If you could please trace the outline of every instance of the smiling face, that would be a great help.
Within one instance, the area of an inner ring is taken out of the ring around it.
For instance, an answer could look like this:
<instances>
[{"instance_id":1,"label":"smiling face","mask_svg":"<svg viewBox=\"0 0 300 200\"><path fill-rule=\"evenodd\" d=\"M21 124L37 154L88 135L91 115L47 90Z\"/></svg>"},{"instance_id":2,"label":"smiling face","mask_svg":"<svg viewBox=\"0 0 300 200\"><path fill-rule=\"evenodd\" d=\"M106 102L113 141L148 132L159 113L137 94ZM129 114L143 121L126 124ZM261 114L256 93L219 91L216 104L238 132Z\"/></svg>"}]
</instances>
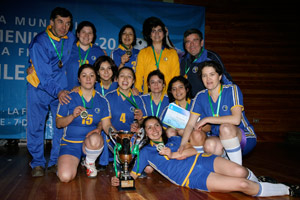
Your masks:
<instances>
[{"instance_id":1,"label":"smiling face","mask_svg":"<svg viewBox=\"0 0 300 200\"><path fill-rule=\"evenodd\" d=\"M189 35L184 39L185 43L185 48L189 54L190 53L193 56L195 56L200 53L201 47L203 47L203 40L200 40L200 38L198 34L196 34L194 33Z\"/></svg>"},{"instance_id":2,"label":"smiling face","mask_svg":"<svg viewBox=\"0 0 300 200\"><path fill-rule=\"evenodd\" d=\"M96 75L93 69L89 68L85 68L85 70L84 68L80 74L79 81L81 85L81 88L89 90L94 88L94 86L96 82Z\"/></svg>"},{"instance_id":3,"label":"smiling face","mask_svg":"<svg viewBox=\"0 0 300 200\"><path fill-rule=\"evenodd\" d=\"M85 46L89 45L93 40L94 38L93 29L89 26L85 26L79 31L81 32L77 33L77 37L79 38L80 45L81 44Z\"/></svg>"},{"instance_id":4,"label":"smiling face","mask_svg":"<svg viewBox=\"0 0 300 200\"><path fill-rule=\"evenodd\" d=\"M130 28L125 28L125 30L123 31L121 39L122 39L122 44L123 44L127 47L129 48L132 44L134 40L134 33L132 29Z\"/></svg>"},{"instance_id":5,"label":"smiling face","mask_svg":"<svg viewBox=\"0 0 300 200\"><path fill-rule=\"evenodd\" d=\"M162 127L159 122L158 122L156 118L155 120L154 118L152 119L148 119L145 123L145 129L146 133L149 138L150 139L154 141L162 141Z\"/></svg>"},{"instance_id":6,"label":"smiling face","mask_svg":"<svg viewBox=\"0 0 300 200\"><path fill-rule=\"evenodd\" d=\"M69 17L62 17L58 15L57 16L54 20L50 20L51 30L54 35L60 38L61 37L66 36L71 26L71 18Z\"/></svg>"},{"instance_id":7,"label":"smiling face","mask_svg":"<svg viewBox=\"0 0 300 200\"><path fill-rule=\"evenodd\" d=\"M157 43L162 42L164 37L164 33L161 26L159 26L152 28L152 29L150 37L153 43Z\"/></svg>"},{"instance_id":8,"label":"smiling face","mask_svg":"<svg viewBox=\"0 0 300 200\"><path fill-rule=\"evenodd\" d=\"M152 93L162 93L163 89L164 89L164 85L163 80L158 77L157 75L153 75L150 79L148 85L149 83L149 89L150 89Z\"/></svg>"},{"instance_id":9,"label":"smiling face","mask_svg":"<svg viewBox=\"0 0 300 200\"><path fill-rule=\"evenodd\" d=\"M127 90L131 88L134 82L134 75L130 69L122 68L121 69L119 73L117 81L118 81L119 88L123 90Z\"/></svg>"},{"instance_id":10,"label":"smiling face","mask_svg":"<svg viewBox=\"0 0 300 200\"><path fill-rule=\"evenodd\" d=\"M215 68L214 68L210 66L207 66L202 68L202 80L205 87L209 90L213 90L217 88L221 83L220 83L222 76L223 75L219 75L216 71Z\"/></svg>"},{"instance_id":11,"label":"smiling face","mask_svg":"<svg viewBox=\"0 0 300 200\"><path fill-rule=\"evenodd\" d=\"M109 62L107 61L103 62L102 62L99 68L99 71L98 72L101 80L107 81L111 80L111 79L113 75L112 67L111 66Z\"/></svg>"},{"instance_id":12,"label":"smiling face","mask_svg":"<svg viewBox=\"0 0 300 200\"><path fill-rule=\"evenodd\" d=\"M185 87L184 83L181 82L181 81L177 81L173 83L171 88L171 92L173 96L175 99L175 100L179 101L186 100L187 91Z\"/></svg>"}]
</instances>

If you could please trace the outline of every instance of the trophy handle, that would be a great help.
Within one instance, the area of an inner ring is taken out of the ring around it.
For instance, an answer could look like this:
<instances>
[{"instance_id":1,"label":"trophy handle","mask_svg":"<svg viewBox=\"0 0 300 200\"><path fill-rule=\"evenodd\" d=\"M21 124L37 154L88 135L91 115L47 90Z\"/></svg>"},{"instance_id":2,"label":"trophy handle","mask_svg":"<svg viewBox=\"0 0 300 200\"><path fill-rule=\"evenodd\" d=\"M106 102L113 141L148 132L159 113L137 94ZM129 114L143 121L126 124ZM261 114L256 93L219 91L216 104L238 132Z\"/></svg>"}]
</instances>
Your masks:
<instances>
[{"instance_id":1,"label":"trophy handle","mask_svg":"<svg viewBox=\"0 0 300 200\"><path fill-rule=\"evenodd\" d=\"M114 133L114 131L112 127L109 127L108 132L108 134L111 140L114 144L115 146L116 144L116 142L114 138L112 137Z\"/></svg>"},{"instance_id":2,"label":"trophy handle","mask_svg":"<svg viewBox=\"0 0 300 200\"><path fill-rule=\"evenodd\" d=\"M146 141L145 138L145 132L143 128L141 128L137 134L137 139L136 143L139 147L139 149L144 145Z\"/></svg>"}]
</instances>

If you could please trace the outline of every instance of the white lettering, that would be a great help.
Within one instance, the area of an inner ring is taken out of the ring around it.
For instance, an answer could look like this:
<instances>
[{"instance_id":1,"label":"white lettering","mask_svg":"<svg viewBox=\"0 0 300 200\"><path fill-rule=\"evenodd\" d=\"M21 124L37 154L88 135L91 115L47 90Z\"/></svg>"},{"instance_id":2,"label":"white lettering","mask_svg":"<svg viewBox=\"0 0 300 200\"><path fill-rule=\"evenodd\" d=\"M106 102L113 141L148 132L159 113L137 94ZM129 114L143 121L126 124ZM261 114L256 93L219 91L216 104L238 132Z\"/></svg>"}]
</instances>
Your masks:
<instances>
[{"instance_id":1,"label":"white lettering","mask_svg":"<svg viewBox=\"0 0 300 200\"><path fill-rule=\"evenodd\" d=\"M0 124L1 126L5 126L5 119L4 118L0 118Z\"/></svg>"},{"instance_id":2,"label":"white lettering","mask_svg":"<svg viewBox=\"0 0 300 200\"><path fill-rule=\"evenodd\" d=\"M20 25L24 26L25 24L25 17L23 17L20 19L19 17L15 17L15 25Z\"/></svg>"},{"instance_id":3,"label":"white lettering","mask_svg":"<svg viewBox=\"0 0 300 200\"><path fill-rule=\"evenodd\" d=\"M10 56L10 55L9 51L7 47L4 47L1 53L1 55L5 55L5 54L9 56Z\"/></svg>"},{"instance_id":4,"label":"white lettering","mask_svg":"<svg viewBox=\"0 0 300 200\"><path fill-rule=\"evenodd\" d=\"M25 65L16 65L15 70L15 80L25 80L25 78L24 77L20 77L20 74L24 74L24 71L20 71L19 69L21 68L25 68Z\"/></svg>"},{"instance_id":5,"label":"white lettering","mask_svg":"<svg viewBox=\"0 0 300 200\"><path fill-rule=\"evenodd\" d=\"M25 109L27 108L23 108L21 109L22 111L22 115L25 115L27 110Z\"/></svg>"},{"instance_id":6,"label":"white lettering","mask_svg":"<svg viewBox=\"0 0 300 200\"><path fill-rule=\"evenodd\" d=\"M6 21L4 16L2 14L0 17L0 23L6 24Z\"/></svg>"},{"instance_id":7,"label":"white lettering","mask_svg":"<svg viewBox=\"0 0 300 200\"><path fill-rule=\"evenodd\" d=\"M24 52L24 48L19 48L18 55L21 56Z\"/></svg>"},{"instance_id":8,"label":"white lettering","mask_svg":"<svg viewBox=\"0 0 300 200\"><path fill-rule=\"evenodd\" d=\"M5 42L9 43L13 43L13 40L9 38L13 38L13 35L11 35L15 32L12 30L6 30L5 35Z\"/></svg>"},{"instance_id":9,"label":"white lettering","mask_svg":"<svg viewBox=\"0 0 300 200\"><path fill-rule=\"evenodd\" d=\"M9 80L13 80L13 77L9 77L8 74L8 65L6 64L4 64L4 79Z\"/></svg>"},{"instance_id":10,"label":"white lettering","mask_svg":"<svg viewBox=\"0 0 300 200\"><path fill-rule=\"evenodd\" d=\"M8 110L8 115L12 115L16 114L19 115L18 109L16 108L15 107L11 113L11 111L9 107Z\"/></svg>"}]
</instances>

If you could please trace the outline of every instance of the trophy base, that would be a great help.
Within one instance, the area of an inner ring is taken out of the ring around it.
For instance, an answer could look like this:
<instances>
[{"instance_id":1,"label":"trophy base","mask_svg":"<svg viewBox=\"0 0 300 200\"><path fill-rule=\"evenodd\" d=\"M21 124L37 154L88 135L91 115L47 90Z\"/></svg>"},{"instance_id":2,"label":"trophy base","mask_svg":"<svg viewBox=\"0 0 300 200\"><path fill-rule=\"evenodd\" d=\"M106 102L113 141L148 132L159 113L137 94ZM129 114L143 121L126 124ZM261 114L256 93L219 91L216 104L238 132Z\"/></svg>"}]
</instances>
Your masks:
<instances>
[{"instance_id":1,"label":"trophy base","mask_svg":"<svg viewBox=\"0 0 300 200\"><path fill-rule=\"evenodd\" d=\"M129 190L133 190L137 189L135 187L135 180L133 179L126 180L122 179L120 179L120 184L118 188L119 191Z\"/></svg>"}]
</instances>

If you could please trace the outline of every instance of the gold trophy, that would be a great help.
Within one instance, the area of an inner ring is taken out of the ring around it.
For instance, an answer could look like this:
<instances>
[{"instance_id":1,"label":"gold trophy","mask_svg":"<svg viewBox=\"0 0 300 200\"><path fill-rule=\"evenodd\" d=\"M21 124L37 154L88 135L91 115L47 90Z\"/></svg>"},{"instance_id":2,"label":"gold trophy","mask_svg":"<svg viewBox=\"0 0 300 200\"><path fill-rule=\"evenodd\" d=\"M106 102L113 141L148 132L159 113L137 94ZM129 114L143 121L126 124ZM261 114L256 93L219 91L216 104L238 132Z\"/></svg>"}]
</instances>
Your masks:
<instances>
[{"instance_id":1,"label":"gold trophy","mask_svg":"<svg viewBox=\"0 0 300 200\"><path fill-rule=\"evenodd\" d=\"M145 134L143 129L142 129L137 133L126 131L117 131L115 132L111 127L109 130L109 136L111 140L114 144L115 145L114 150L114 164L116 175L118 178L117 161L121 166L121 170L119 176L120 183L119 188L119 190L135 190L135 181L131 176L129 170L129 166L131 162L133 159L133 155L137 155L137 165L139 165L138 160L139 160L139 148L143 145L144 141L143 139ZM138 169L139 166L136 168Z\"/></svg>"}]
</instances>

